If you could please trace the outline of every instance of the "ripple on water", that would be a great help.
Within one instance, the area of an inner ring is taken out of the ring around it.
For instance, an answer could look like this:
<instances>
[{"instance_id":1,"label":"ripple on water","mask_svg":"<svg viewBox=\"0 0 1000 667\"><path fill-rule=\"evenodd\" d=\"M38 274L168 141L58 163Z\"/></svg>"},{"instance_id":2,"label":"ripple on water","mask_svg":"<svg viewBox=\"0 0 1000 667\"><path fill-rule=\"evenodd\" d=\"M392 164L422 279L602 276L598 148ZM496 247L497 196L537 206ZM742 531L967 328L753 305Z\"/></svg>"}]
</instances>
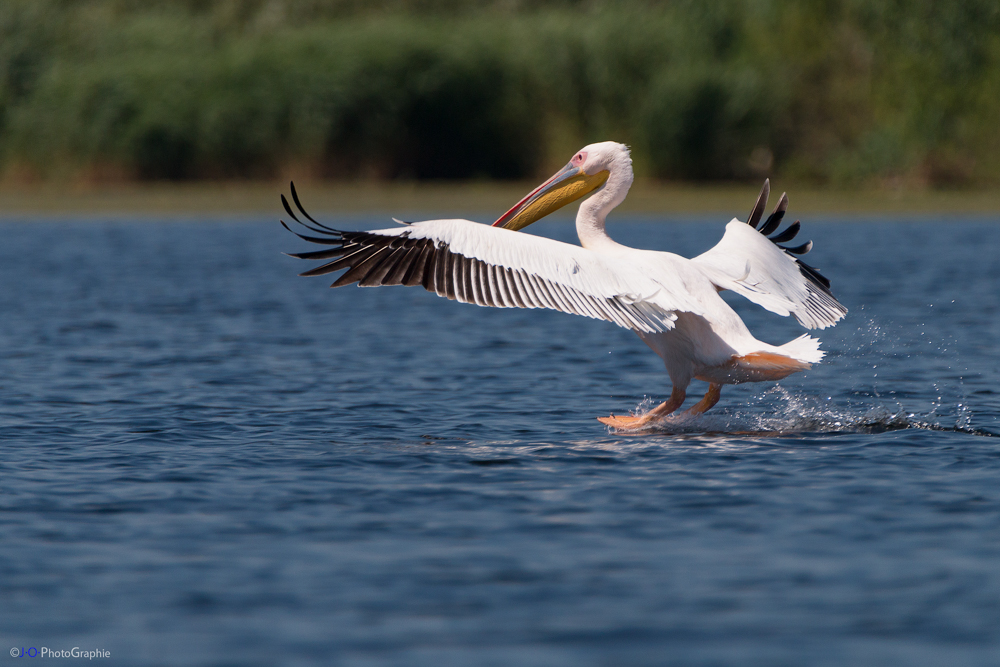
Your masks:
<instances>
[{"instance_id":1,"label":"ripple on water","mask_svg":"<svg viewBox=\"0 0 1000 667\"><path fill-rule=\"evenodd\" d=\"M593 418L634 404L646 411L670 391L661 363L632 333L598 322L543 311L473 309L411 289L327 290L324 283L297 278L296 241L274 223L4 223L0 262L0 303L0 632L12 645L107 648L123 664L509 664L988 665L1000 649L1000 451L994 438L1000 431L1000 310L994 307L1000 254L976 251L1000 246L1000 226L991 221L871 221L808 225L816 260L851 313L842 324L819 333L828 357L809 371L776 384L727 387L718 408L696 419L680 419L634 435L610 433ZM632 221L612 230L623 243L698 254L718 239L718 224ZM796 324L734 300L751 331L778 344L800 334ZM537 225L549 237L572 238L571 225Z\"/></svg>"}]
</instances>

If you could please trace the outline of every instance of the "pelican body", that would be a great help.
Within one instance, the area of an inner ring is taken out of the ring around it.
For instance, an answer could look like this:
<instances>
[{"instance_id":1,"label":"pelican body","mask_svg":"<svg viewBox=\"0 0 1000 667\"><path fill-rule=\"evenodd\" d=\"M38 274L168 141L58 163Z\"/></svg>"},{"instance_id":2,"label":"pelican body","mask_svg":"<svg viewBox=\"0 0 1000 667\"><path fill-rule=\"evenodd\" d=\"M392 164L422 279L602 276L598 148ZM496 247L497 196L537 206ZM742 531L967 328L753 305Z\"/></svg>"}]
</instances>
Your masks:
<instances>
[{"instance_id":1,"label":"pelican body","mask_svg":"<svg viewBox=\"0 0 1000 667\"><path fill-rule=\"evenodd\" d=\"M761 224L769 192L767 180L746 223L733 218L718 245L692 260L667 252L634 249L615 242L604 228L607 215L624 200L634 179L628 148L612 141L584 146L562 169L522 199L491 226L464 220L436 220L404 224L398 228L360 232L339 231L318 223L305 212L292 185L293 201L311 225L300 221L282 195L283 206L293 220L307 227L312 234L295 233L306 241L331 246L325 250L292 254L300 259L333 260L300 275L314 276L347 269L331 286L419 285L449 299L493 307L548 308L608 321L633 330L662 359L673 386L669 399L644 415L601 417L600 421L619 430L635 430L674 414L682 405L692 379L709 382L708 392L685 414L700 415L718 402L722 385L780 379L822 360L819 341L805 334L779 347L757 340L718 292L729 289L782 316L792 315L806 328L826 328L843 318L847 311L832 295L826 278L794 256L811 250L812 242L794 248L778 245L792 239L800 229L799 221L773 236L788 206L785 194L769 217ZM580 247L517 232L552 212L583 197L575 220Z\"/></svg>"}]
</instances>

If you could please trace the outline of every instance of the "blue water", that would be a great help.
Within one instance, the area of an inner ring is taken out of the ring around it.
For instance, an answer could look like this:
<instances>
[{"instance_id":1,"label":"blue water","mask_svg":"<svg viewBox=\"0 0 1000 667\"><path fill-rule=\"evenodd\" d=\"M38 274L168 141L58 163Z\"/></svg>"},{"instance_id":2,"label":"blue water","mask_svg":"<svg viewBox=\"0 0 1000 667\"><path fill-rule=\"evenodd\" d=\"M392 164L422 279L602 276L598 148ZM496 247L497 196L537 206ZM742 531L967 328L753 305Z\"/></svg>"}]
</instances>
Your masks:
<instances>
[{"instance_id":1,"label":"blue water","mask_svg":"<svg viewBox=\"0 0 1000 667\"><path fill-rule=\"evenodd\" d=\"M0 664L15 664L10 648L110 650L98 663L130 665L997 665L1000 651L1000 219L879 219L807 221L804 236L817 242L812 256L852 312L836 328L819 333L829 357L813 370L778 383L725 387L719 407L675 433L611 434L594 417L640 409L670 393L660 361L633 334L602 322L542 311L490 310L446 301L417 288L327 289L328 281L295 277L310 265L278 254L308 248L271 221L10 221L0 224L0 645ZM611 227L623 243L694 254L715 243L722 222L631 220ZM779 344L801 333L796 324L735 299L734 304L758 337ZM570 224L535 225L541 233L569 240ZM374 219L340 219L345 228L379 226Z\"/></svg>"}]
</instances>

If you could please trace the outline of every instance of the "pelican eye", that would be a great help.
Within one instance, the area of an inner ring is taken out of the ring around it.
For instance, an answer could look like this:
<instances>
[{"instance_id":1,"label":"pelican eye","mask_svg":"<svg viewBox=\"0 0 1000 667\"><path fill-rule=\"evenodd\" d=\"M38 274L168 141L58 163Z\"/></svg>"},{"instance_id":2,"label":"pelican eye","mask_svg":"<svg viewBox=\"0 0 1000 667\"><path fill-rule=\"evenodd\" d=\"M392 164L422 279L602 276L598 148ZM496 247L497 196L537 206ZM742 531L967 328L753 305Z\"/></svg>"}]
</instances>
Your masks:
<instances>
[{"instance_id":1,"label":"pelican eye","mask_svg":"<svg viewBox=\"0 0 1000 667\"><path fill-rule=\"evenodd\" d=\"M575 166L580 166L586 160L587 154L586 152L579 152L572 158L571 163Z\"/></svg>"}]
</instances>

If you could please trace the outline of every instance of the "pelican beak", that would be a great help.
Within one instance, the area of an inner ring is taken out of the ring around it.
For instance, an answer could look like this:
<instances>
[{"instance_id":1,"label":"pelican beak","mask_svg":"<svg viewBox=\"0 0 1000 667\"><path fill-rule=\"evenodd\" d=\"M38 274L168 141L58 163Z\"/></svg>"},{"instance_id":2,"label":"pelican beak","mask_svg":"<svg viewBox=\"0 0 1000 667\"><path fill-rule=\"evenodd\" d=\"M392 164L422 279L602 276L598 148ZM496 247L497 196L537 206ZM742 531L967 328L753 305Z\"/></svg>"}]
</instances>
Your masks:
<instances>
[{"instance_id":1,"label":"pelican beak","mask_svg":"<svg viewBox=\"0 0 1000 667\"><path fill-rule=\"evenodd\" d=\"M569 163L561 170L531 192L496 221L492 226L515 230L521 229L566 205L588 194L603 185L609 177L609 173L606 169L590 176L578 166Z\"/></svg>"}]
</instances>

